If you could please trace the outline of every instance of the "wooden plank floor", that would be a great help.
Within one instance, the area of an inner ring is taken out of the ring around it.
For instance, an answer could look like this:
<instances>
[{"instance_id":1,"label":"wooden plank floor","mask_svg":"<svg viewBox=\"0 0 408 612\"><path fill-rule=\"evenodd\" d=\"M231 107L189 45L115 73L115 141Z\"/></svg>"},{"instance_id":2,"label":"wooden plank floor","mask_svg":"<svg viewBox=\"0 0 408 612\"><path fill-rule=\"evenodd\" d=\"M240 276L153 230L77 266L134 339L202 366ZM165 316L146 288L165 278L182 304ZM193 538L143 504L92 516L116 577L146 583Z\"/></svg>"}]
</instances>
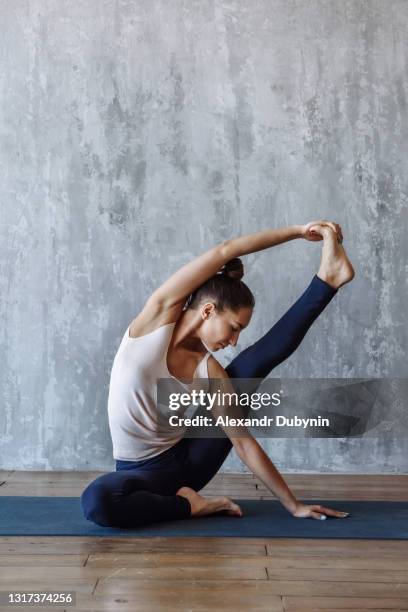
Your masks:
<instances>
[{"instance_id":1,"label":"wooden plank floor","mask_svg":"<svg viewBox=\"0 0 408 612\"><path fill-rule=\"evenodd\" d=\"M16 537L0 537L0 591L25 590L76 591L76 607L35 607L36 610L125 611L197 611L220 610L311 611L408 610L408 541L211 538L47 537L20 536ZM408 500L408 475L315 475L286 475L285 479L298 497L303 499ZM0 471L0 495L32 495L79 496L88 483L101 472L34 472ZM209 496L223 494L234 498L265 499L273 496L250 474L220 474L202 491ZM0 606L0 610L20 610L24 608Z\"/></svg>"}]
</instances>

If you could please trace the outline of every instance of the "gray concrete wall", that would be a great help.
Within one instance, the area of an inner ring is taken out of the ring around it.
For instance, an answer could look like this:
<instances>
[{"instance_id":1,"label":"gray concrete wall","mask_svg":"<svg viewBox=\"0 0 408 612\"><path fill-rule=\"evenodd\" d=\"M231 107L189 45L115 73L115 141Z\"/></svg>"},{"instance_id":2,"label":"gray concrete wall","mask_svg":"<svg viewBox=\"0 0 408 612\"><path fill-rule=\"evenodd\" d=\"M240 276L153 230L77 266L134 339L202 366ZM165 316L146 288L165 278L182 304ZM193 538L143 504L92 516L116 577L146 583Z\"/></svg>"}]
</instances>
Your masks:
<instances>
[{"instance_id":1,"label":"gray concrete wall","mask_svg":"<svg viewBox=\"0 0 408 612\"><path fill-rule=\"evenodd\" d=\"M152 290L181 265L219 241L235 235L324 217L341 222L346 237L345 245L359 273L354 283L340 292L291 359L274 371L278 377L407 377L407 130L408 3L403 0L337 1L313 0L148 0L1 0L0 78L1 82L0 147L1 182L0 257L1 325L0 329L1 467L5 469L114 469L106 408L110 369L121 336ZM378 431L378 436L351 440L269 440L264 446L282 470L350 472L408 472L408 441L395 425ZM252 325L242 334L238 348L225 355L224 363L262 334L304 289L319 265L320 245L298 240L246 258L246 280L259 299ZM223 469L245 469L232 455Z\"/></svg>"}]
</instances>

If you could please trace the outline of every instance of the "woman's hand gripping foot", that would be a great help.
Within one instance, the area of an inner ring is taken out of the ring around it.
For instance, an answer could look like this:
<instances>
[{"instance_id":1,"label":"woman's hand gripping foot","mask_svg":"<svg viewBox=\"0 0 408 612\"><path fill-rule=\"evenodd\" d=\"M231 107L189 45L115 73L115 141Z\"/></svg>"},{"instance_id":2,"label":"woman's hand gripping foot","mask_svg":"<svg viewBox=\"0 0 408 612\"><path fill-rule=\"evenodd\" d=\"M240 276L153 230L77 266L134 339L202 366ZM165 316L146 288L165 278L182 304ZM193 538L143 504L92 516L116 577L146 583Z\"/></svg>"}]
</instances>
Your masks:
<instances>
[{"instance_id":1,"label":"woman's hand gripping foot","mask_svg":"<svg viewBox=\"0 0 408 612\"><path fill-rule=\"evenodd\" d=\"M355 275L354 269L346 254L345 250L341 243L342 239L341 227L340 234L327 225L314 225L309 229L310 235L318 235L323 240L322 257L320 267L317 276L334 288L338 289L353 279Z\"/></svg>"}]
</instances>

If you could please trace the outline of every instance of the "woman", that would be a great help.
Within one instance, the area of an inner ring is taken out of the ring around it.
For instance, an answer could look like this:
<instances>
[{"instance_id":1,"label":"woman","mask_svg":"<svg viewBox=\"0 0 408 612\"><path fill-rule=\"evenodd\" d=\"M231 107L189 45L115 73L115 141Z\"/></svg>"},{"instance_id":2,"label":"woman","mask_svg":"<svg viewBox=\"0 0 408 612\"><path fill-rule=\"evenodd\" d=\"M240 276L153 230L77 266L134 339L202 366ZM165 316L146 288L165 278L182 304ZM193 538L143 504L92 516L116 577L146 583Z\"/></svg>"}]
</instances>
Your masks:
<instances>
[{"instance_id":1,"label":"woman","mask_svg":"<svg viewBox=\"0 0 408 612\"><path fill-rule=\"evenodd\" d=\"M241 459L280 501L294 517L324 519L328 516L343 518L346 513L316 505L308 505L296 499L263 449L251 435L235 436L234 429L225 428L225 438L186 438L181 427L167 433L157 431L156 379L170 377L191 386L196 378L223 379L232 386L232 379L253 378L263 379L295 350L314 321L335 295L338 289L353 278L354 272L342 246L342 231L338 224L319 220L305 225L263 231L229 240L214 247L180 269L152 294L142 311L128 327L115 357L110 382L108 408L116 471L100 476L88 485L80 498L85 518L100 525L130 528L154 522L202 516L222 511L234 516L242 516L240 507L227 497L208 499L198 493L216 474L233 446ZM254 304L253 294L241 280L243 269L239 257L295 239L323 240L322 258L319 270L304 293L282 318L256 343L243 351L224 369L211 353L237 343L240 333L250 322Z\"/></svg>"}]
</instances>

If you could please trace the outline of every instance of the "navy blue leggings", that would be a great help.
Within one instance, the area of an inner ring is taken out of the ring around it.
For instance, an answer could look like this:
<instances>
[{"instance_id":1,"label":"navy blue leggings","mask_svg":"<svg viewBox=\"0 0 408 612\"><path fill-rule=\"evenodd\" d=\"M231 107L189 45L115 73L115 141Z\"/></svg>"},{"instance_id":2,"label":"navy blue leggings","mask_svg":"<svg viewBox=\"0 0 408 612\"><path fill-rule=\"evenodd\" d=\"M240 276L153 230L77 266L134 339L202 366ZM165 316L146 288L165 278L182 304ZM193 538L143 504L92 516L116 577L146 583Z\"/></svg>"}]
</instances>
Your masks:
<instances>
[{"instance_id":1,"label":"navy blue leggings","mask_svg":"<svg viewBox=\"0 0 408 612\"><path fill-rule=\"evenodd\" d=\"M189 501L175 492L184 485L199 491L213 478L225 460L232 447L231 441L227 438L183 438L177 444L153 458L137 461L116 461L116 471L99 476L86 487L81 496L81 502L84 515L87 519L102 526L133 528L149 523L191 517L191 509ZM312 324L331 300L337 291L315 275L308 288L276 324L258 341L243 351L225 368L230 378L266 378L273 369L291 355L299 345Z\"/></svg>"}]
</instances>

